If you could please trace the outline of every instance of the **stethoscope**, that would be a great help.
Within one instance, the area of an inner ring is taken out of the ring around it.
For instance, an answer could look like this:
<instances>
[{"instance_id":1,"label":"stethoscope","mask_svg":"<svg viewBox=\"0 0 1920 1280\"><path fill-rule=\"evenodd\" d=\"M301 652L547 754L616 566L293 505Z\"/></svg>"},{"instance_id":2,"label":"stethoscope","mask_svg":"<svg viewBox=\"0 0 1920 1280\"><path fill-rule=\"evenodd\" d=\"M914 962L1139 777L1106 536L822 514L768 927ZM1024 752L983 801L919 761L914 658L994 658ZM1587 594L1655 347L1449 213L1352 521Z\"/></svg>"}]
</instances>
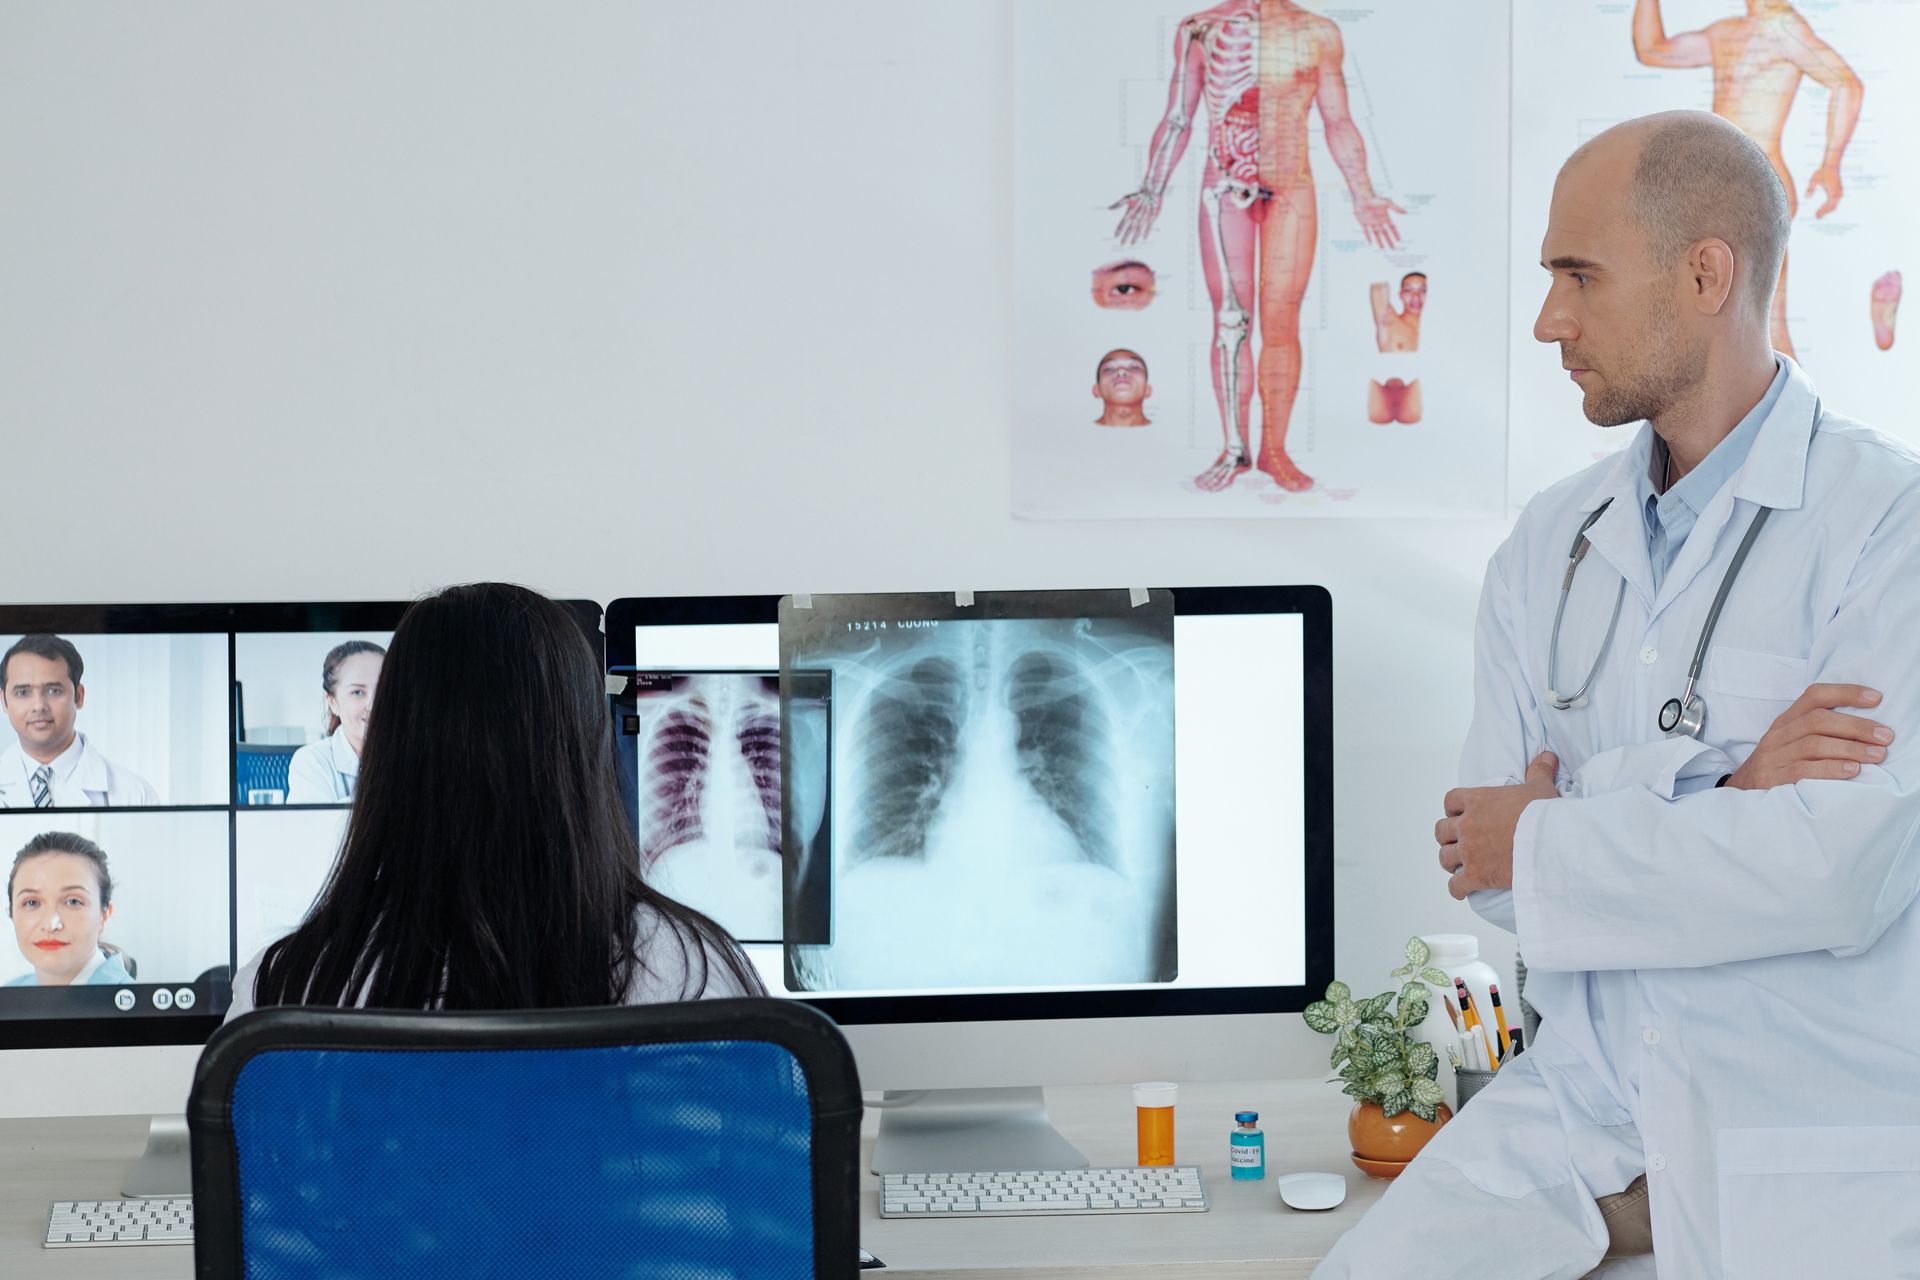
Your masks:
<instances>
[{"instance_id":1,"label":"stethoscope","mask_svg":"<svg viewBox=\"0 0 1920 1280\"><path fill-rule=\"evenodd\" d=\"M1763 506L1756 513L1736 551L1707 614L1690 663L1684 689L1679 697L1667 699L1658 713L1658 726L1665 735L1698 738L1703 730L1707 712L1705 701L1695 690L1717 622L1731 588L1772 508ZM1621 579L1603 643L1585 679L1572 694L1559 693L1558 650L1563 616L1577 568L1592 544L1586 534L1612 504L1610 497L1583 520L1572 542L1551 632L1548 668L1548 695L1551 707L1563 711L1585 707L1589 701L1589 691L1612 645L1624 600L1625 578ZM1813 417L1816 430L1822 411L1817 400Z\"/></svg>"}]
</instances>

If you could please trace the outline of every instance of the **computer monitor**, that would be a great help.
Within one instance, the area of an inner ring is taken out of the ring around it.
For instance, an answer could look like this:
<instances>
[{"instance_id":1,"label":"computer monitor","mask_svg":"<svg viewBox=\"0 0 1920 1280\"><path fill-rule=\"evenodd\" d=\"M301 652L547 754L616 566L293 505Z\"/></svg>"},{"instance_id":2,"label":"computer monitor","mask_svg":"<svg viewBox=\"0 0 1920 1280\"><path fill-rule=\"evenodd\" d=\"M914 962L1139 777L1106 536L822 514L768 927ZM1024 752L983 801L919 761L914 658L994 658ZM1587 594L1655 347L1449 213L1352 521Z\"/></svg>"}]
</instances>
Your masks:
<instances>
[{"instance_id":1,"label":"computer monitor","mask_svg":"<svg viewBox=\"0 0 1920 1280\"><path fill-rule=\"evenodd\" d=\"M655 885L708 913L740 937L771 992L815 1004L846 1029L866 1086L890 1091L1024 1089L1037 1101L1036 1083L1252 1078L1273 1074L1277 1015L1296 1013L1324 990L1333 970L1331 600L1319 587L1173 588L1172 648L1173 861L1170 944L1140 970L1069 982L1024 977L1003 951L978 953L982 981L967 980L969 934L948 924L984 886L953 879L954 857L890 858L883 870L899 887L885 895L839 894L836 911L922 909L924 914L878 933L918 956L938 950L941 966L899 965L942 976L890 982L871 956L824 985L789 962L798 848L783 833L779 779L770 772L781 722L778 596L624 598L608 606L609 673L624 678L613 706L649 875ZM937 1128L952 1128L951 1097L886 1113L874 1168L1060 1167L1078 1158L1062 1143L1013 1137L1037 1130L1028 1103L976 1094L981 1111L959 1127L963 1140L930 1147L907 1139L916 1108ZM788 731L818 733L801 719L818 699L838 700L828 733L876 736L860 715L873 701L844 663L832 671L788 669ZM973 675L990 701L1030 650L996 642ZM1021 744L976 716L973 751L1015 759ZM1144 732L1120 709L1099 722L1108 737ZM969 803L1012 803L1018 784L969 792ZM846 871L854 831L834 838L836 875ZM978 859L1000 878L1011 863L995 848ZM1145 687L1136 680L1107 687L1106 703ZM946 868L916 891L911 880L937 862ZM996 1106L1009 1118L1002 1129L980 1118ZM1040 814L1033 839L1058 841ZM840 798L830 810L844 817L857 799ZM1116 749L1114 740L1082 744L1093 753Z\"/></svg>"},{"instance_id":2,"label":"computer monitor","mask_svg":"<svg viewBox=\"0 0 1920 1280\"><path fill-rule=\"evenodd\" d=\"M6 724L0 731L0 864L8 868L12 942L0 956L0 1045L0 1071L14 1115L182 1111L194 1053L119 1055L113 1069L94 1073L68 1050L200 1045L227 1011L235 968L300 922L338 854L384 653L407 602L309 604L0 606ZM129 1194L185 1194L184 1126L170 1117L157 1123L152 1150L181 1159L136 1168ZM568 602L598 654L598 605Z\"/></svg>"}]
</instances>

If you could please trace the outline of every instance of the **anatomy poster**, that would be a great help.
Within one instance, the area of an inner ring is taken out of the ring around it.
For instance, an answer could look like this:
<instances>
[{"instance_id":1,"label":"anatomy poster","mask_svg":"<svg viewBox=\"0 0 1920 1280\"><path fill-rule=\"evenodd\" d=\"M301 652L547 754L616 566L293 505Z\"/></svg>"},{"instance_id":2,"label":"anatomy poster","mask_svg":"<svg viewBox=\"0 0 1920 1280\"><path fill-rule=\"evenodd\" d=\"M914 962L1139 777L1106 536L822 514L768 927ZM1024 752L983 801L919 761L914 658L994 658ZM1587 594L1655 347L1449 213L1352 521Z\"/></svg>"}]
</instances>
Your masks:
<instances>
[{"instance_id":1,"label":"anatomy poster","mask_svg":"<svg viewBox=\"0 0 1920 1280\"><path fill-rule=\"evenodd\" d=\"M953 595L815 596L803 607L781 603L782 673L827 673L831 697L806 684L787 692L788 831L817 831L825 805L830 836L803 851L828 862L829 941L813 945L787 940L787 985L802 991L954 990L1170 982L1176 977L1173 624L1171 595L1156 591L1136 607L1127 591L987 595L962 606ZM831 722L824 735L796 723L824 709Z\"/></svg>"},{"instance_id":2,"label":"anatomy poster","mask_svg":"<svg viewBox=\"0 0 1920 1280\"><path fill-rule=\"evenodd\" d=\"M1514 117L1512 310L1511 502L1517 506L1556 480L1629 443L1638 427L1595 428L1580 413L1580 392L1566 380L1558 349L1533 342L1530 330L1549 281L1537 262L1555 174L1579 144L1623 119L1675 108L1710 109L1741 127L1769 153L1796 209L1772 325L1774 345L1799 361L1830 408L1920 444L1920 429L1908 407L1916 334L1903 332L1902 297L1920 267L1920 160L1913 141L1920 122L1920 83L1911 66L1920 42L1920 5L1908 0L1821 0L1796 6L1773 0L1558 0L1514 7Z\"/></svg>"},{"instance_id":3,"label":"anatomy poster","mask_svg":"<svg viewBox=\"0 0 1920 1280\"><path fill-rule=\"evenodd\" d=\"M1492 514L1505 495L1508 6L1462 0L1395 0L1363 8L1238 0L1199 10L1163 0L1025 0L1017 7L1015 170L1016 332L1015 511L1037 517Z\"/></svg>"}]
</instances>

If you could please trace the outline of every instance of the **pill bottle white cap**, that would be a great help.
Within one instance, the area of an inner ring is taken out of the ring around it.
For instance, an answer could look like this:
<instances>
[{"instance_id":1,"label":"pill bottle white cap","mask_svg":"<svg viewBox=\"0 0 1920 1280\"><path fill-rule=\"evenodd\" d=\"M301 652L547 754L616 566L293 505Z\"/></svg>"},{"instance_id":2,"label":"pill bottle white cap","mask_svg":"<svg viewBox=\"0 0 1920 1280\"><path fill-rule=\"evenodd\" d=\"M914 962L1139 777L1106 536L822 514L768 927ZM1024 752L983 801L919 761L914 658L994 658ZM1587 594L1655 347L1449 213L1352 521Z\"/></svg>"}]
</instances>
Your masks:
<instances>
[{"instance_id":1,"label":"pill bottle white cap","mask_svg":"<svg viewBox=\"0 0 1920 1280\"><path fill-rule=\"evenodd\" d=\"M1134 1085L1134 1100L1137 1108L1170 1108L1176 1106L1179 1084L1170 1082L1145 1082Z\"/></svg>"},{"instance_id":2,"label":"pill bottle white cap","mask_svg":"<svg viewBox=\"0 0 1920 1280\"><path fill-rule=\"evenodd\" d=\"M1456 966L1470 962L1478 958L1479 939L1474 935L1466 934L1424 934L1422 940L1429 946L1431 953L1429 964L1449 972Z\"/></svg>"}]
</instances>

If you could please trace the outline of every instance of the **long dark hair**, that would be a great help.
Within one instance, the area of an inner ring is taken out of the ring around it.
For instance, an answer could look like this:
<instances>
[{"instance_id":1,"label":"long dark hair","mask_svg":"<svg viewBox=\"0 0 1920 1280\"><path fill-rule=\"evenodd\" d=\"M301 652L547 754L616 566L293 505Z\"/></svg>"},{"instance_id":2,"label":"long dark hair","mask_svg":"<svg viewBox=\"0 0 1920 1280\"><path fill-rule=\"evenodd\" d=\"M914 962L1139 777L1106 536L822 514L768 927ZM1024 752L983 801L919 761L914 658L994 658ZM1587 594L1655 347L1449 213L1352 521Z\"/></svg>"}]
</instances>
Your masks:
<instances>
[{"instance_id":1,"label":"long dark hair","mask_svg":"<svg viewBox=\"0 0 1920 1280\"><path fill-rule=\"evenodd\" d=\"M716 962L743 992L764 990L738 945L709 918L651 889L642 879L637 834L623 805L600 664L576 621L562 606L524 587L487 583L453 587L413 604L398 625L384 666L344 845L317 902L297 930L267 948L255 984L255 1003L484 1010L621 1004L651 955L684 958L683 1000L702 994Z\"/></svg>"}]
</instances>

